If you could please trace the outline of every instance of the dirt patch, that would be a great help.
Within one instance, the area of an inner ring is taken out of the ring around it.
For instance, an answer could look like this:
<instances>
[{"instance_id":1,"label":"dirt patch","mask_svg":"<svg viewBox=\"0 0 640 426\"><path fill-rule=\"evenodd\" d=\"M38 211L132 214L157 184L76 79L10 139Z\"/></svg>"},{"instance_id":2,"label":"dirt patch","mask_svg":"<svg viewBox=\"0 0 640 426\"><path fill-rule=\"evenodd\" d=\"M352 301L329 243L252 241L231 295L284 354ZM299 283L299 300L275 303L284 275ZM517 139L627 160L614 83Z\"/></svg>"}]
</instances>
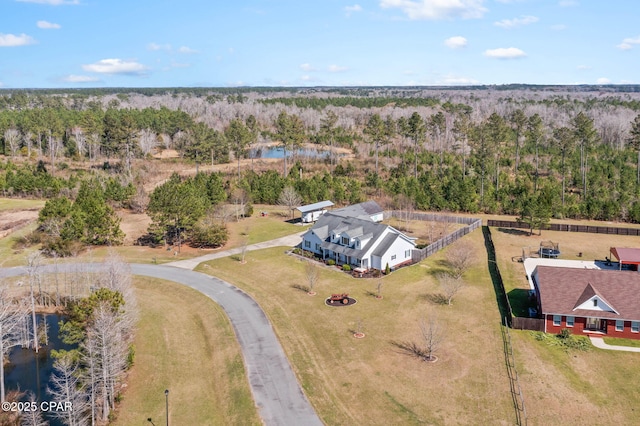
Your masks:
<instances>
[{"instance_id":1,"label":"dirt patch","mask_svg":"<svg viewBox=\"0 0 640 426\"><path fill-rule=\"evenodd\" d=\"M15 231L31 223L37 219L39 209L35 208L31 209L19 209L4 211L0 212L0 238L3 238Z\"/></svg>"}]
</instances>

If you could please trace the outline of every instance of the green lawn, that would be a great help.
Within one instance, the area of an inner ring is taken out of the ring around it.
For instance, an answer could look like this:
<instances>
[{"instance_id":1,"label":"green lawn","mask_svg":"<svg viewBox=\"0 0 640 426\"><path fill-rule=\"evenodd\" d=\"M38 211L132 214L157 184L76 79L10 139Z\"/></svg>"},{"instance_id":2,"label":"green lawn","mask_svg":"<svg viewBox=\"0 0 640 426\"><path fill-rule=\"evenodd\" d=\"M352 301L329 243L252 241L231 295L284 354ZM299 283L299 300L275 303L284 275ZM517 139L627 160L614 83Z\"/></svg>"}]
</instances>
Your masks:
<instances>
[{"instance_id":1,"label":"green lawn","mask_svg":"<svg viewBox=\"0 0 640 426\"><path fill-rule=\"evenodd\" d=\"M268 315L280 340L307 395L324 422L331 425L445 424L452 422L460 424L511 424L514 420L500 337L498 310L485 263L480 262L466 277L468 283L450 307L431 302L441 290L433 277L434 273L444 270L441 254L416 265L401 269L383 278L382 299L375 299L377 279L355 279L333 267L323 267L314 297L299 288L306 286L305 261L285 254L285 247L249 252L244 265L230 258L215 260L199 266L199 270L222 278L238 286L252 295ZM419 320L434 316L445 329L438 363L428 364L401 351L393 342L420 342ZM327 307L324 298L336 292L348 292L358 303L348 307ZM482 234L478 230L468 237L477 248L482 248ZM352 335L358 328L366 334L364 339L355 339Z\"/></svg>"},{"instance_id":2,"label":"green lawn","mask_svg":"<svg viewBox=\"0 0 640 426\"><path fill-rule=\"evenodd\" d=\"M640 347L640 340L628 339L619 338L611 337L604 337L604 340L606 344L617 346Z\"/></svg>"},{"instance_id":3,"label":"green lawn","mask_svg":"<svg viewBox=\"0 0 640 426\"><path fill-rule=\"evenodd\" d=\"M149 425L148 417L158 426L165 424L165 389L169 389L169 420L172 425L215 425L230 424L261 425L249 387L238 343L227 317L218 305L198 292L182 285L148 278L136 277L135 282L136 294L140 310L140 316L135 339L135 363L127 379L127 385L122 402L118 407L115 425Z\"/></svg>"}]
</instances>

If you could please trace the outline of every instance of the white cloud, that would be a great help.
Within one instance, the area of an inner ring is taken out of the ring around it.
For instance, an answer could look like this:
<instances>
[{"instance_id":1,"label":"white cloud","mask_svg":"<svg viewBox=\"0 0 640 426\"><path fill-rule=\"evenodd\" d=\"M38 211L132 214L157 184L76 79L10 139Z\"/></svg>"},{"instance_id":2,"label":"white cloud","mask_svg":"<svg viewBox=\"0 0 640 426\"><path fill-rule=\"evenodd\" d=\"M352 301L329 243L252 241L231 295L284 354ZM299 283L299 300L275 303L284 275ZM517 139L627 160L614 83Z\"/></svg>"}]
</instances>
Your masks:
<instances>
[{"instance_id":1,"label":"white cloud","mask_svg":"<svg viewBox=\"0 0 640 426\"><path fill-rule=\"evenodd\" d=\"M596 84L610 84L611 82L611 80L607 78L603 77L596 79Z\"/></svg>"},{"instance_id":2,"label":"white cloud","mask_svg":"<svg viewBox=\"0 0 640 426\"><path fill-rule=\"evenodd\" d=\"M27 45L36 43L35 39L23 33L19 35L9 34L4 34L0 33L0 47L11 47Z\"/></svg>"},{"instance_id":3,"label":"white cloud","mask_svg":"<svg viewBox=\"0 0 640 426\"><path fill-rule=\"evenodd\" d=\"M125 61L115 58L117 59L104 59L92 64L81 65L85 71L108 74L143 75L147 71L147 67L135 61Z\"/></svg>"},{"instance_id":4,"label":"white cloud","mask_svg":"<svg viewBox=\"0 0 640 426\"><path fill-rule=\"evenodd\" d=\"M526 53L520 49L512 47L507 48L488 49L483 53L486 57L498 59L515 59L525 57Z\"/></svg>"},{"instance_id":5,"label":"white cloud","mask_svg":"<svg viewBox=\"0 0 640 426\"><path fill-rule=\"evenodd\" d=\"M487 10L483 5L484 0L380 0L380 7L385 9L394 8L398 8L412 20L430 20L459 18L468 19L481 18Z\"/></svg>"},{"instance_id":6,"label":"white cloud","mask_svg":"<svg viewBox=\"0 0 640 426\"><path fill-rule=\"evenodd\" d=\"M156 51L171 51L172 47L170 44L165 44L149 43L147 47L149 49L147 50Z\"/></svg>"},{"instance_id":7,"label":"white cloud","mask_svg":"<svg viewBox=\"0 0 640 426\"><path fill-rule=\"evenodd\" d=\"M80 0L15 0L19 2L29 3L44 4L56 6L61 5L76 5L80 4Z\"/></svg>"},{"instance_id":8,"label":"white cloud","mask_svg":"<svg viewBox=\"0 0 640 426\"><path fill-rule=\"evenodd\" d=\"M536 22L539 20L536 16L532 16L528 15L529 16L521 16L520 18L506 19L499 21L494 22L494 25L502 28L509 29L515 28L531 24Z\"/></svg>"},{"instance_id":9,"label":"white cloud","mask_svg":"<svg viewBox=\"0 0 640 426\"><path fill-rule=\"evenodd\" d=\"M348 70L348 68L346 67L333 64L328 67L328 71L334 73L344 72Z\"/></svg>"},{"instance_id":10,"label":"white cloud","mask_svg":"<svg viewBox=\"0 0 640 426\"><path fill-rule=\"evenodd\" d=\"M313 72L318 70L312 66L312 65L308 63L304 63L300 65L300 69L303 71L308 72Z\"/></svg>"},{"instance_id":11,"label":"white cloud","mask_svg":"<svg viewBox=\"0 0 640 426\"><path fill-rule=\"evenodd\" d=\"M452 49L458 49L463 48L467 46L467 40L465 37L459 36L455 36L449 38L444 41L445 46L446 46Z\"/></svg>"},{"instance_id":12,"label":"white cloud","mask_svg":"<svg viewBox=\"0 0 640 426\"><path fill-rule=\"evenodd\" d=\"M100 80L96 77L81 75L73 75L73 74L67 76L61 79L65 82L74 83L83 83L96 82Z\"/></svg>"},{"instance_id":13,"label":"white cloud","mask_svg":"<svg viewBox=\"0 0 640 426\"><path fill-rule=\"evenodd\" d=\"M351 16L352 13L357 13L362 11L363 10L361 6L359 4L355 4L352 6L346 6L344 9L346 16Z\"/></svg>"},{"instance_id":14,"label":"white cloud","mask_svg":"<svg viewBox=\"0 0 640 426\"><path fill-rule=\"evenodd\" d=\"M37 21L37 27L43 29L59 29L62 27L58 24L49 22L48 21L40 20L41 21Z\"/></svg>"},{"instance_id":15,"label":"white cloud","mask_svg":"<svg viewBox=\"0 0 640 426\"><path fill-rule=\"evenodd\" d=\"M623 50L628 50L632 49L634 45L636 45L640 44L640 36L633 38L627 38L623 39L622 43L616 46L620 49Z\"/></svg>"},{"instance_id":16,"label":"white cloud","mask_svg":"<svg viewBox=\"0 0 640 426\"><path fill-rule=\"evenodd\" d=\"M197 50L190 48L186 46L180 46L182 47L178 48L178 52L184 54L195 54L199 53Z\"/></svg>"},{"instance_id":17,"label":"white cloud","mask_svg":"<svg viewBox=\"0 0 640 426\"><path fill-rule=\"evenodd\" d=\"M579 70L588 70L592 69L592 67L587 65L578 65L577 68Z\"/></svg>"}]
</instances>

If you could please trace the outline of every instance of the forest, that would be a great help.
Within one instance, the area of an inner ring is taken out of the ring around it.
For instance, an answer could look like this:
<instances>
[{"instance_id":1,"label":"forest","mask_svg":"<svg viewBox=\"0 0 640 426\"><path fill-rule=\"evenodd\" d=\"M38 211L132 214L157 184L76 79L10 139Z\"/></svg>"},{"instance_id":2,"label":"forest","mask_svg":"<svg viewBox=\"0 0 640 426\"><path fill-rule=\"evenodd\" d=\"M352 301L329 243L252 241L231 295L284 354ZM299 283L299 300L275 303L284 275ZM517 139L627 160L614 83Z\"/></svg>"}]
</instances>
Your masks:
<instances>
[{"instance_id":1,"label":"forest","mask_svg":"<svg viewBox=\"0 0 640 426\"><path fill-rule=\"evenodd\" d=\"M112 207L147 210L166 226L158 234L167 234L167 218L161 218L160 194L144 193L154 155L167 149L177 152L178 160L214 175L194 180L210 197L187 224L173 226L185 231L205 215L208 207L220 203L277 203L285 187L293 187L307 204L328 198L341 205L374 198L390 208L413 208L421 210L505 214L542 224L552 217L640 222L640 94L636 86L486 86L460 88L391 87L349 88L101 89L0 91L0 184L3 196L87 199L87 189L101 186L101 199ZM267 166L254 167L252 148L276 144L294 155ZM330 154L314 158L295 155L299 146L322 148ZM238 166L234 172L208 172L205 166L230 163ZM96 243L98 236L83 235L86 242ZM68 223L65 233L83 229ZM109 230L113 242L119 239L117 230ZM58 201L70 218L72 210Z\"/></svg>"}]
</instances>

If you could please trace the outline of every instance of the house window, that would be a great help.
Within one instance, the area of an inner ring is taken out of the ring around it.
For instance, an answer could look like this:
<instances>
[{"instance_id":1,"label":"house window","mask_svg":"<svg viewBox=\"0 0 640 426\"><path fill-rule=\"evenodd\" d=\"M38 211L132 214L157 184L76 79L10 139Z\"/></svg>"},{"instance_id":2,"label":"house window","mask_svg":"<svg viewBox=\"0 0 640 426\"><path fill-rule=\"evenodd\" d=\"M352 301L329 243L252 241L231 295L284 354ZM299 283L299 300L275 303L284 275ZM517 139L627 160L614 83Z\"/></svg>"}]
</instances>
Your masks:
<instances>
[{"instance_id":1,"label":"house window","mask_svg":"<svg viewBox=\"0 0 640 426\"><path fill-rule=\"evenodd\" d=\"M616 320L615 326L615 330L618 331L623 331L624 329L624 320Z\"/></svg>"},{"instance_id":2,"label":"house window","mask_svg":"<svg viewBox=\"0 0 640 426\"><path fill-rule=\"evenodd\" d=\"M561 316L559 315L553 315L553 325L556 326L560 326L561 324Z\"/></svg>"},{"instance_id":3,"label":"house window","mask_svg":"<svg viewBox=\"0 0 640 426\"><path fill-rule=\"evenodd\" d=\"M640 321L632 321L631 324L631 332L637 333L640 332Z\"/></svg>"},{"instance_id":4,"label":"house window","mask_svg":"<svg viewBox=\"0 0 640 426\"><path fill-rule=\"evenodd\" d=\"M597 299L593 299L593 306L596 307L598 306L598 301Z\"/></svg>"},{"instance_id":5,"label":"house window","mask_svg":"<svg viewBox=\"0 0 640 426\"><path fill-rule=\"evenodd\" d=\"M411 257L411 250L405 250L405 258L407 258Z\"/></svg>"},{"instance_id":6,"label":"house window","mask_svg":"<svg viewBox=\"0 0 640 426\"><path fill-rule=\"evenodd\" d=\"M574 326L575 318L572 316L567 316L566 319L566 326L568 327L572 327Z\"/></svg>"},{"instance_id":7,"label":"house window","mask_svg":"<svg viewBox=\"0 0 640 426\"><path fill-rule=\"evenodd\" d=\"M391 258L391 260L396 260L396 255L392 255Z\"/></svg>"},{"instance_id":8,"label":"house window","mask_svg":"<svg viewBox=\"0 0 640 426\"><path fill-rule=\"evenodd\" d=\"M316 243L315 250L319 252L321 249L321 245L318 243Z\"/></svg>"},{"instance_id":9,"label":"house window","mask_svg":"<svg viewBox=\"0 0 640 426\"><path fill-rule=\"evenodd\" d=\"M347 237L342 237L342 244L345 245L349 245L349 238Z\"/></svg>"},{"instance_id":10,"label":"house window","mask_svg":"<svg viewBox=\"0 0 640 426\"><path fill-rule=\"evenodd\" d=\"M311 246L311 242L307 240L305 240L305 248L310 248Z\"/></svg>"}]
</instances>

